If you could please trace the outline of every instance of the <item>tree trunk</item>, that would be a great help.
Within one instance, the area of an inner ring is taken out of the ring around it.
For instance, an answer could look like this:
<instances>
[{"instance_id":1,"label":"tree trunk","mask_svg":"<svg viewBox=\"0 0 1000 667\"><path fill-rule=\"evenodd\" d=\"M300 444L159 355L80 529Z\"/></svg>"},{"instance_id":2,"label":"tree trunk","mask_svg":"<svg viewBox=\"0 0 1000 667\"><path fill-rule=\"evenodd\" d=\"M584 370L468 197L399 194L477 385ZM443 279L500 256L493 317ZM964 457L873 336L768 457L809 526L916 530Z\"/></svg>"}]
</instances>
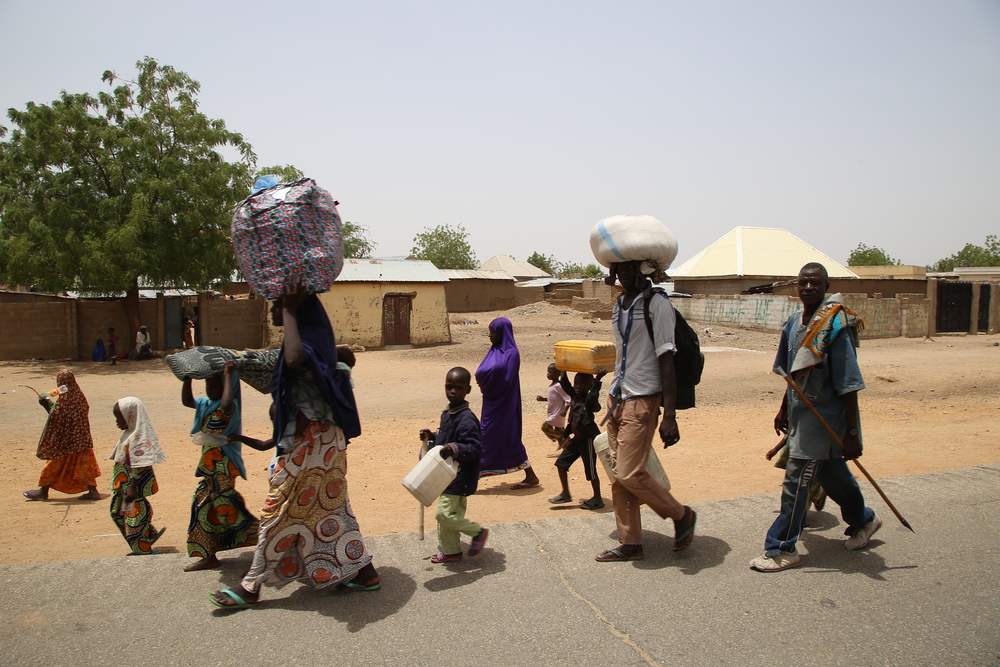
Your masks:
<instances>
[{"instance_id":1,"label":"tree trunk","mask_svg":"<svg viewBox=\"0 0 1000 667\"><path fill-rule=\"evenodd\" d=\"M126 315L129 325L129 336L124 347L127 350L132 351L135 345L136 335L141 325L140 319L138 278L136 277L127 292L124 301Z\"/></svg>"}]
</instances>

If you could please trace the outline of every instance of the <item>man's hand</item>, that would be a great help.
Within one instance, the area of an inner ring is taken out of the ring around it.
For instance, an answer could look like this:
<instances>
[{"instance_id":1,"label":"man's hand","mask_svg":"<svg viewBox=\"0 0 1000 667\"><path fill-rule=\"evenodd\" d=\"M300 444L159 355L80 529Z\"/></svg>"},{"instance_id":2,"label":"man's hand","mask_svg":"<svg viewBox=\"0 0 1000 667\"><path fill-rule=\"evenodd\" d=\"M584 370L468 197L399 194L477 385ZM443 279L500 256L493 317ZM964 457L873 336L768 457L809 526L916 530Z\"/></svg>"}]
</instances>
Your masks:
<instances>
[{"instance_id":1,"label":"man's hand","mask_svg":"<svg viewBox=\"0 0 1000 667\"><path fill-rule=\"evenodd\" d=\"M774 428L777 435L781 435L788 432L788 419L786 403L783 401L779 410L774 419Z\"/></svg>"},{"instance_id":2,"label":"man's hand","mask_svg":"<svg viewBox=\"0 0 1000 667\"><path fill-rule=\"evenodd\" d=\"M843 458L849 460L860 458L862 454L862 448L860 440L857 435L852 435L848 433L844 437L842 441L843 445Z\"/></svg>"},{"instance_id":3,"label":"man's hand","mask_svg":"<svg viewBox=\"0 0 1000 667\"><path fill-rule=\"evenodd\" d=\"M674 445L680 440L679 430L675 416L669 416L665 414L661 422L659 429L659 435L664 444L664 448Z\"/></svg>"}]
</instances>

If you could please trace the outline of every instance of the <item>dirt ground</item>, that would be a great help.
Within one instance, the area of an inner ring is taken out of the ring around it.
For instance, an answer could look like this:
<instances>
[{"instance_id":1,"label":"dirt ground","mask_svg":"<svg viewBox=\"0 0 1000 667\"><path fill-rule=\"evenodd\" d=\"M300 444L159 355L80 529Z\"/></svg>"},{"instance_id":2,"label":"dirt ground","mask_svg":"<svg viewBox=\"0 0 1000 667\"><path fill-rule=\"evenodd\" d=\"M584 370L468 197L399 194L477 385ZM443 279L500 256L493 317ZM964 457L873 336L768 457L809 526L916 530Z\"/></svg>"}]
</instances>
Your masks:
<instances>
[{"instance_id":1,"label":"dirt ground","mask_svg":"<svg viewBox=\"0 0 1000 667\"><path fill-rule=\"evenodd\" d=\"M184 551L198 450L188 436L194 412L180 405L180 385L160 359L111 365L82 362L0 362L0 448L5 462L0 477L0 551L3 563L25 563L123 555L128 549L108 515L111 462L107 458L119 436L111 410L116 400L132 394L146 403L169 459L155 468L160 490L151 500L157 525L169 528L157 546L165 552ZM453 344L430 348L360 353L354 375L364 434L349 445L350 497L364 534L379 534L416 531L419 505L399 483L416 461L420 428L434 428L446 403L442 387L447 369L461 365L474 371L488 348L487 325L497 314L510 317L522 355L521 382L524 410L524 443L542 483L538 488L514 491L509 488L522 474L486 478L469 504L469 517L485 524L587 513L585 509L551 506L546 500L560 491L550 444L539 430L545 416L545 403L534 400L546 387L545 371L555 342L567 339L613 340L609 321L595 322L546 304L533 304L504 312L452 315ZM863 462L876 478L1000 462L1000 336L982 335L864 341L859 356L868 387L860 396L866 447ZM707 367L698 392L698 408L680 413L681 443L659 454L679 500L688 503L778 491L782 474L762 457L777 440L771 425L785 384L771 370L777 335L693 325L701 332ZM44 391L54 387L56 370L64 366L73 370L90 403L95 449L104 475L97 482L105 499L87 502L52 491L48 502L26 502L20 491L35 487L43 463L33 455L47 415L23 383ZM244 448L249 477L236 485L253 511L261 506L267 491L265 470L271 455ZM263 438L269 434L268 397L244 387L243 432ZM572 493L581 500L590 489L578 464L570 472ZM426 509L427 552L435 550L433 508ZM474 389L470 401L478 414L482 396ZM881 499L870 498L873 507L881 508ZM919 517L906 517L919 526Z\"/></svg>"}]
</instances>

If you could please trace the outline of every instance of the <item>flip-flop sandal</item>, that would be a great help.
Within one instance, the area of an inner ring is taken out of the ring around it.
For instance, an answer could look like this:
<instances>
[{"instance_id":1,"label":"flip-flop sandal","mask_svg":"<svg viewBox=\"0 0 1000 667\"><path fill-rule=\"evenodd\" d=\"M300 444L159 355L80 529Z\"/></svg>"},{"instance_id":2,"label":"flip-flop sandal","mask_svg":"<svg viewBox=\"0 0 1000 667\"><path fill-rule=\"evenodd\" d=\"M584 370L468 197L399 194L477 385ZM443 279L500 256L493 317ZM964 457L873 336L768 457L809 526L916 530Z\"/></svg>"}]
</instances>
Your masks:
<instances>
[{"instance_id":1,"label":"flip-flop sandal","mask_svg":"<svg viewBox=\"0 0 1000 667\"><path fill-rule=\"evenodd\" d=\"M23 496L30 501L46 501L49 499L45 496L41 496L37 490L28 490L23 492Z\"/></svg>"},{"instance_id":2,"label":"flip-flop sandal","mask_svg":"<svg viewBox=\"0 0 1000 667\"><path fill-rule=\"evenodd\" d=\"M355 591L375 591L380 589L380 583L377 583L369 585L358 584L353 581L347 581L337 585L334 589L334 591L340 593Z\"/></svg>"},{"instance_id":3,"label":"flip-flop sandal","mask_svg":"<svg viewBox=\"0 0 1000 667\"><path fill-rule=\"evenodd\" d=\"M627 554L616 548L604 551L594 558L599 562L613 562L636 561L644 559L644 555L641 551L630 554Z\"/></svg>"},{"instance_id":4,"label":"flip-flop sandal","mask_svg":"<svg viewBox=\"0 0 1000 667\"><path fill-rule=\"evenodd\" d=\"M540 486L540 482L530 483L522 481L518 483L511 486L510 489L515 490L533 488Z\"/></svg>"},{"instance_id":5,"label":"flip-flop sandal","mask_svg":"<svg viewBox=\"0 0 1000 667\"><path fill-rule=\"evenodd\" d=\"M581 508L591 510L595 510L603 508L604 504L602 500L596 500L590 499L579 504Z\"/></svg>"},{"instance_id":6,"label":"flip-flop sandal","mask_svg":"<svg viewBox=\"0 0 1000 667\"><path fill-rule=\"evenodd\" d=\"M565 497L561 494L557 496L549 499L550 504L562 504L569 503L573 500L571 498Z\"/></svg>"},{"instance_id":7,"label":"flip-flop sandal","mask_svg":"<svg viewBox=\"0 0 1000 667\"><path fill-rule=\"evenodd\" d=\"M166 527L162 527L159 531L156 532L150 541L150 545L155 544L160 538L165 533Z\"/></svg>"},{"instance_id":8,"label":"flip-flop sandal","mask_svg":"<svg viewBox=\"0 0 1000 667\"><path fill-rule=\"evenodd\" d=\"M160 555L163 553L158 550L152 550L148 552L131 552L125 555L128 556L135 556L156 555Z\"/></svg>"},{"instance_id":9,"label":"flip-flop sandal","mask_svg":"<svg viewBox=\"0 0 1000 667\"><path fill-rule=\"evenodd\" d=\"M460 562L463 558L462 554L451 555L447 555L440 552L429 558L431 562L441 564L439 563Z\"/></svg>"},{"instance_id":10,"label":"flip-flop sandal","mask_svg":"<svg viewBox=\"0 0 1000 667\"><path fill-rule=\"evenodd\" d=\"M673 549L675 553L683 550L689 546L693 538L697 515L692 508L686 506L684 519L675 522L675 543Z\"/></svg>"},{"instance_id":11,"label":"flip-flop sandal","mask_svg":"<svg viewBox=\"0 0 1000 667\"><path fill-rule=\"evenodd\" d=\"M242 609L249 608L257 602L246 602L237 594L229 588L220 590L219 593L224 594L232 600L235 604L226 604L219 602L211 592L207 593L207 597L212 604L223 609Z\"/></svg>"},{"instance_id":12,"label":"flip-flop sandal","mask_svg":"<svg viewBox=\"0 0 1000 667\"><path fill-rule=\"evenodd\" d=\"M483 528L478 536L472 540L468 553L469 556L476 556L482 552L489 536L489 529Z\"/></svg>"}]
</instances>

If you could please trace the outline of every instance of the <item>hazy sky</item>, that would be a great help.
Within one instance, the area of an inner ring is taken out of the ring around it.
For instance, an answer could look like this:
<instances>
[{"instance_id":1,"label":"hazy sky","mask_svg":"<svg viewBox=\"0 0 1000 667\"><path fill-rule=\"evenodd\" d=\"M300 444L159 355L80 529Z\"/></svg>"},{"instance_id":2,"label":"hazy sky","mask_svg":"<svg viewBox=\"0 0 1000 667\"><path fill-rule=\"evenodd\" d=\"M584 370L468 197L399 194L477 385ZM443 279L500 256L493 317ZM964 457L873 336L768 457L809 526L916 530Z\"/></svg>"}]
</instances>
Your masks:
<instances>
[{"instance_id":1,"label":"hazy sky","mask_svg":"<svg viewBox=\"0 0 1000 667\"><path fill-rule=\"evenodd\" d=\"M674 231L681 247L675 266L739 225L785 228L843 263L858 242L881 247L905 263L927 264L1000 232L1000 1L878 0L823 2L544 2L253 2L0 0L0 109L52 101L61 91L98 92L105 68L127 77L146 54L201 81L201 110L244 135L257 151L260 165L291 162L339 198L343 218L367 225L381 255L406 254L417 231L439 224L464 224L480 261L502 252L523 260L535 250L561 259L590 263L589 230L602 217L620 213L653 214Z\"/></svg>"}]
</instances>

